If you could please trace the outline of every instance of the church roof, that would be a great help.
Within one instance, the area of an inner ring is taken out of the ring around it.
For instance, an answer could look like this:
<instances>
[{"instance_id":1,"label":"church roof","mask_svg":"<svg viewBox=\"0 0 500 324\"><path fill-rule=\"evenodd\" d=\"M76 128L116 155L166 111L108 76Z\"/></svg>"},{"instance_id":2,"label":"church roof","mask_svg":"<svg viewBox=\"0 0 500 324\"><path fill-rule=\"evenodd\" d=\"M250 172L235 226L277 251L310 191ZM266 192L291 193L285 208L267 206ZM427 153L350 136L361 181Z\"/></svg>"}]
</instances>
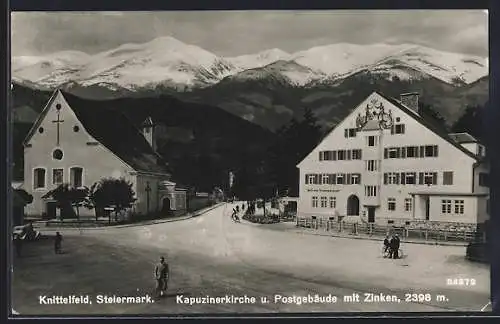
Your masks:
<instances>
[{"instance_id":1,"label":"church roof","mask_svg":"<svg viewBox=\"0 0 500 324\"><path fill-rule=\"evenodd\" d=\"M469 134L465 132L461 132L463 133L452 133L448 134L453 140L460 144L469 143L476 143L478 142L476 138Z\"/></svg>"},{"instance_id":2,"label":"church roof","mask_svg":"<svg viewBox=\"0 0 500 324\"><path fill-rule=\"evenodd\" d=\"M156 153L140 131L134 125L124 114L118 111L107 108L105 101L100 101L85 99L61 91L62 95L85 129L90 135L136 171L165 174L170 174L167 165L163 161L162 157ZM55 99L56 95L59 90L56 90L50 99L46 107L50 106L51 102ZM32 129L36 129L36 123L40 123L44 116L40 116ZM33 132L31 131L25 139L25 144L29 139Z\"/></svg>"}]
</instances>

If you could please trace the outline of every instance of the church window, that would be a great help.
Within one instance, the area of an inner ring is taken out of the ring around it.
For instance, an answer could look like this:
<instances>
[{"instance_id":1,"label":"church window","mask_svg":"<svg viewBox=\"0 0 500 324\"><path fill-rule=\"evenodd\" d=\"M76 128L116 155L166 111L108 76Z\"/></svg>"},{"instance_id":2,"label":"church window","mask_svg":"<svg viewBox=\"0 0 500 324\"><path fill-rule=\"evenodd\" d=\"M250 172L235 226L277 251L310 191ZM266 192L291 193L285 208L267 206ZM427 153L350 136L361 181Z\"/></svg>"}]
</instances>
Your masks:
<instances>
[{"instance_id":1,"label":"church window","mask_svg":"<svg viewBox=\"0 0 500 324\"><path fill-rule=\"evenodd\" d=\"M53 181L52 181L54 185L59 185L63 183L64 181L64 170L62 169L53 169Z\"/></svg>"},{"instance_id":2,"label":"church window","mask_svg":"<svg viewBox=\"0 0 500 324\"><path fill-rule=\"evenodd\" d=\"M74 132L78 132L79 130L79 126L75 125L73 128Z\"/></svg>"},{"instance_id":3,"label":"church window","mask_svg":"<svg viewBox=\"0 0 500 324\"><path fill-rule=\"evenodd\" d=\"M83 186L83 168L79 167L72 167L70 170L70 185L73 187L78 188Z\"/></svg>"},{"instance_id":4,"label":"church window","mask_svg":"<svg viewBox=\"0 0 500 324\"><path fill-rule=\"evenodd\" d=\"M63 156L63 154L62 150L58 149L57 149L53 151L53 158L57 160L62 160Z\"/></svg>"},{"instance_id":5,"label":"church window","mask_svg":"<svg viewBox=\"0 0 500 324\"><path fill-rule=\"evenodd\" d=\"M40 132L38 133L43 133L44 132L44 128L43 127L39 127L38 131Z\"/></svg>"},{"instance_id":6,"label":"church window","mask_svg":"<svg viewBox=\"0 0 500 324\"><path fill-rule=\"evenodd\" d=\"M37 168L35 169L34 170L34 179L33 186L34 184L34 189L44 188L45 186L45 180L46 170L42 168Z\"/></svg>"}]
</instances>

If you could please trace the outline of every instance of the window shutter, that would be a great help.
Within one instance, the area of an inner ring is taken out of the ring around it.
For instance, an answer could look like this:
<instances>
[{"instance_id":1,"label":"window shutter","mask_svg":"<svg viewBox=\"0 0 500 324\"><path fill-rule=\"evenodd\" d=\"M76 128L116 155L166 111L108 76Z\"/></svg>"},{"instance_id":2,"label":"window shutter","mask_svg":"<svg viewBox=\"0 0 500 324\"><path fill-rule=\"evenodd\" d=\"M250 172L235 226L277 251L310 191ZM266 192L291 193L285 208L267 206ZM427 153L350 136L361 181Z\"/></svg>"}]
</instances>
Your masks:
<instances>
[{"instance_id":1,"label":"window shutter","mask_svg":"<svg viewBox=\"0 0 500 324\"><path fill-rule=\"evenodd\" d=\"M437 172L434 172L433 175L432 184L435 185L437 184Z\"/></svg>"},{"instance_id":2,"label":"window shutter","mask_svg":"<svg viewBox=\"0 0 500 324\"><path fill-rule=\"evenodd\" d=\"M329 184L334 184L334 177L333 179L334 175L333 174L329 174L329 176L328 174Z\"/></svg>"},{"instance_id":3,"label":"window shutter","mask_svg":"<svg viewBox=\"0 0 500 324\"><path fill-rule=\"evenodd\" d=\"M358 159L361 160L362 158L362 151L360 148L358 151Z\"/></svg>"},{"instance_id":4,"label":"window shutter","mask_svg":"<svg viewBox=\"0 0 500 324\"><path fill-rule=\"evenodd\" d=\"M401 150L401 156L402 158L406 158L406 147L402 147Z\"/></svg>"},{"instance_id":5,"label":"window shutter","mask_svg":"<svg viewBox=\"0 0 500 324\"><path fill-rule=\"evenodd\" d=\"M399 148L396 148L396 158L400 158L401 152L400 153L401 149L402 148L397 147Z\"/></svg>"},{"instance_id":6,"label":"window shutter","mask_svg":"<svg viewBox=\"0 0 500 324\"><path fill-rule=\"evenodd\" d=\"M320 151L319 154L319 160L322 161L323 161L323 151Z\"/></svg>"},{"instance_id":7,"label":"window shutter","mask_svg":"<svg viewBox=\"0 0 500 324\"><path fill-rule=\"evenodd\" d=\"M419 184L422 185L424 184L424 174L423 172L419 172Z\"/></svg>"},{"instance_id":8,"label":"window shutter","mask_svg":"<svg viewBox=\"0 0 500 324\"><path fill-rule=\"evenodd\" d=\"M356 174L358 175L358 183L361 184L362 183L361 174L361 173Z\"/></svg>"},{"instance_id":9,"label":"window shutter","mask_svg":"<svg viewBox=\"0 0 500 324\"><path fill-rule=\"evenodd\" d=\"M406 133L405 132L405 124L403 124L401 125L402 129L402 134Z\"/></svg>"},{"instance_id":10,"label":"window shutter","mask_svg":"<svg viewBox=\"0 0 500 324\"><path fill-rule=\"evenodd\" d=\"M425 157L425 146L420 146L419 151L419 155L421 158Z\"/></svg>"},{"instance_id":11,"label":"window shutter","mask_svg":"<svg viewBox=\"0 0 500 324\"><path fill-rule=\"evenodd\" d=\"M392 125L391 128L391 135L395 133L395 125Z\"/></svg>"},{"instance_id":12,"label":"window shutter","mask_svg":"<svg viewBox=\"0 0 500 324\"><path fill-rule=\"evenodd\" d=\"M401 185L405 185L406 184L405 173L406 172L401 172L400 175Z\"/></svg>"},{"instance_id":13,"label":"window shutter","mask_svg":"<svg viewBox=\"0 0 500 324\"><path fill-rule=\"evenodd\" d=\"M314 184L319 184L319 175L318 174L314 174Z\"/></svg>"},{"instance_id":14,"label":"window shutter","mask_svg":"<svg viewBox=\"0 0 500 324\"><path fill-rule=\"evenodd\" d=\"M345 139L346 138L348 137L348 129L345 129L344 132Z\"/></svg>"},{"instance_id":15,"label":"window shutter","mask_svg":"<svg viewBox=\"0 0 500 324\"><path fill-rule=\"evenodd\" d=\"M337 151L331 151L332 156L332 160L334 161L337 160Z\"/></svg>"},{"instance_id":16,"label":"window shutter","mask_svg":"<svg viewBox=\"0 0 500 324\"><path fill-rule=\"evenodd\" d=\"M352 150L347 150L347 160L351 160L351 158Z\"/></svg>"},{"instance_id":17,"label":"window shutter","mask_svg":"<svg viewBox=\"0 0 500 324\"><path fill-rule=\"evenodd\" d=\"M351 183L352 185L351 180L351 174L346 174L346 184L350 185Z\"/></svg>"},{"instance_id":18,"label":"window shutter","mask_svg":"<svg viewBox=\"0 0 500 324\"><path fill-rule=\"evenodd\" d=\"M388 149L386 148L384 148L384 159L387 159L388 157Z\"/></svg>"},{"instance_id":19,"label":"window shutter","mask_svg":"<svg viewBox=\"0 0 500 324\"><path fill-rule=\"evenodd\" d=\"M399 185L400 181L399 182L400 178L400 174L398 173L396 173L395 176L396 179L395 184Z\"/></svg>"},{"instance_id":20,"label":"window shutter","mask_svg":"<svg viewBox=\"0 0 500 324\"><path fill-rule=\"evenodd\" d=\"M438 146L436 145L434 145L434 157L438 157Z\"/></svg>"},{"instance_id":21,"label":"window shutter","mask_svg":"<svg viewBox=\"0 0 500 324\"><path fill-rule=\"evenodd\" d=\"M337 180L336 182L336 174L332 174L333 179L332 184L336 184Z\"/></svg>"},{"instance_id":22,"label":"window shutter","mask_svg":"<svg viewBox=\"0 0 500 324\"><path fill-rule=\"evenodd\" d=\"M308 184L308 178L309 174L305 174L305 184Z\"/></svg>"},{"instance_id":23,"label":"window shutter","mask_svg":"<svg viewBox=\"0 0 500 324\"><path fill-rule=\"evenodd\" d=\"M384 184L387 185L388 181L388 174L386 173L384 173Z\"/></svg>"}]
</instances>

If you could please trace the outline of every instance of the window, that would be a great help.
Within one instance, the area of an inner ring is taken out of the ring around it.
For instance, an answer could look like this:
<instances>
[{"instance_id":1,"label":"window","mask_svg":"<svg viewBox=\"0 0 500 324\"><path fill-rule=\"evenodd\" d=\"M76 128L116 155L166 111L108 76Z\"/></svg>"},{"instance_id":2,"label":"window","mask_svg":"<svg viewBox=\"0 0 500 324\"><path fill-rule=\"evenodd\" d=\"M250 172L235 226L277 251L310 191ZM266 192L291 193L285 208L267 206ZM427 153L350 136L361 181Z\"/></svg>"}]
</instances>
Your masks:
<instances>
[{"instance_id":1,"label":"window","mask_svg":"<svg viewBox=\"0 0 500 324\"><path fill-rule=\"evenodd\" d=\"M405 184L416 184L416 173L414 172L408 172L404 174Z\"/></svg>"},{"instance_id":2,"label":"window","mask_svg":"<svg viewBox=\"0 0 500 324\"><path fill-rule=\"evenodd\" d=\"M312 174L308 174L307 176L306 174L306 184L314 184L315 177L316 176Z\"/></svg>"},{"instance_id":3,"label":"window","mask_svg":"<svg viewBox=\"0 0 500 324\"><path fill-rule=\"evenodd\" d=\"M443 174L443 185L453 185L453 172L451 171L444 171Z\"/></svg>"},{"instance_id":4,"label":"window","mask_svg":"<svg viewBox=\"0 0 500 324\"><path fill-rule=\"evenodd\" d=\"M480 186L487 187L488 185L488 174L486 173L481 173L483 172L479 173L479 179L478 177L479 184Z\"/></svg>"},{"instance_id":5,"label":"window","mask_svg":"<svg viewBox=\"0 0 500 324\"><path fill-rule=\"evenodd\" d=\"M396 199L394 198L388 198L388 210L391 211L395 211L396 209Z\"/></svg>"},{"instance_id":6,"label":"window","mask_svg":"<svg viewBox=\"0 0 500 324\"><path fill-rule=\"evenodd\" d=\"M424 147L425 157L437 157L438 155L438 146L436 145L428 145Z\"/></svg>"},{"instance_id":7,"label":"window","mask_svg":"<svg viewBox=\"0 0 500 324\"><path fill-rule=\"evenodd\" d=\"M391 127L391 134L404 134L405 132L405 125L403 124L396 124Z\"/></svg>"},{"instance_id":8,"label":"window","mask_svg":"<svg viewBox=\"0 0 500 324\"><path fill-rule=\"evenodd\" d=\"M455 214L458 214L463 215L464 213L464 200L455 200L454 203L454 210Z\"/></svg>"},{"instance_id":9,"label":"window","mask_svg":"<svg viewBox=\"0 0 500 324\"><path fill-rule=\"evenodd\" d=\"M399 173L394 173L392 172L387 174L387 184L399 184Z\"/></svg>"},{"instance_id":10,"label":"window","mask_svg":"<svg viewBox=\"0 0 500 324\"><path fill-rule=\"evenodd\" d=\"M437 183L437 173L435 172L420 172L419 175L419 184L432 185L436 185Z\"/></svg>"},{"instance_id":11,"label":"window","mask_svg":"<svg viewBox=\"0 0 500 324\"><path fill-rule=\"evenodd\" d=\"M45 181L46 173L45 169L41 168L38 168L34 169L34 174L33 185L34 189L45 188Z\"/></svg>"},{"instance_id":12,"label":"window","mask_svg":"<svg viewBox=\"0 0 500 324\"><path fill-rule=\"evenodd\" d=\"M322 184L329 184L329 175L327 174L322 174Z\"/></svg>"},{"instance_id":13,"label":"window","mask_svg":"<svg viewBox=\"0 0 500 324\"><path fill-rule=\"evenodd\" d=\"M352 174L351 177L351 184L360 184L360 176L361 178L360 174Z\"/></svg>"},{"instance_id":14,"label":"window","mask_svg":"<svg viewBox=\"0 0 500 324\"><path fill-rule=\"evenodd\" d=\"M64 181L64 169L53 169L53 179L52 183L55 185L59 185L63 183Z\"/></svg>"},{"instance_id":15,"label":"window","mask_svg":"<svg viewBox=\"0 0 500 324\"><path fill-rule=\"evenodd\" d=\"M361 160L362 156L362 150L360 149L356 149L352 150L352 159L355 160Z\"/></svg>"},{"instance_id":16,"label":"window","mask_svg":"<svg viewBox=\"0 0 500 324\"><path fill-rule=\"evenodd\" d=\"M330 208L336 208L336 197L330 197Z\"/></svg>"},{"instance_id":17,"label":"window","mask_svg":"<svg viewBox=\"0 0 500 324\"><path fill-rule=\"evenodd\" d=\"M318 207L318 197L314 196L313 198L312 196L312 207L316 207L314 208Z\"/></svg>"},{"instance_id":18,"label":"window","mask_svg":"<svg viewBox=\"0 0 500 324\"><path fill-rule=\"evenodd\" d=\"M79 126L75 125L73 128L73 130L74 132L78 132L79 130Z\"/></svg>"},{"instance_id":19,"label":"window","mask_svg":"<svg viewBox=\"0 0 500 324\"><path fill-rule=\"evenodd\" d=\"M340 160L345 160L346 153L345 150L340 150L338 151L337 152L337 159Z\"/></svg>"},{"instance_id":20,"label":"window","mask_svg":"<svg viewBox=\"0 0 500 324\"><path fill-rule=\"evenodd\" d=\"M83 186L83 168L79 167L72 167L70 170L70 185L73 187L78 188Z\"/></svg>"},{"instance_id":21,"label":"window","mask_svg":"<svg viewBox=\"0 0 500 324\"><path fill-rule=\"evenodd\" d=\"M356 132L357 132L356 128L348 128L350 129L345 129L344 132L344 136L347 138L355 137L356 136Z\"/></svg>"},{"instance_id":22,"label":"window","mask_svg":"<svg viewBox=\"0 0 500 324\"><path fill-rule=\"evenodd\" d=\"M377 171L377 161L375 160L367 160L366 163L366 170L371 171Z\"/></svg>"},{"instance_id":23,"label":"window","mask_svg":"<svg viewBox=\"0 0 500 324\"><path fill-rule=\"evenodd\" d=\"M408 146L410 147L406 147L406 157L409 158L415 158L417 155L417 151L418 147L412 146Z\"/></svg>"},{"instance_id":24,"label":"window","mask_svg":"<svg viewBox=\"0 0 500 324\"><path fill-rule=\"evenodd\" d=\"M377 196L377 186L365 186L365 196L369 197L373 197Z\"/></svg>"},{"instance_id":25,"label":"window","mask_svg":"<svg viewBox=\"0 0 500 324\"><path fill-rule=\"evenodd\" d=\"M368 146L376 146L377 144L377 136L368 136Z\"/></svg>"},{"instance_id":26,"label":"window","mask_svg":"<svg viewBox=\"0 0 500 324\"><path fill-rule=\"evenodd\" d=\"M53 158L57 160L62 160L63 156L63 154L62 150L58 149L55 149L53 152Z\"/></svg>"},{"instance_id":27,"label":"window","mask_svg":"<svg viewBox=\"0 0 500 324\"><path fill-rule=\"evenodd\" d=\"M441 201L442 207L442 213L445 214L450 214L451 212L451 200L443 200Z\"/></svg>"},{"instance_id":28,"label":"window","mask_svg":"<svg viewBox=\"0 0 500 324\"><path fill-rule=\"evenodd\" d=\"M344 174L337 174L336 181L337 184L344 184Z\"/></svg>"},{"instance_id":29,"label":"window","mask_svg":"<svg viewBox=\"0 0 500 324\"><path fill-rule=\"evenodd\" d=\"M412 211L412 199L410 198L405 198L405 211L408 212Z\"/></svg>"},{"instance_id":30,"label":"window","mask_svg":"<svg viewBox=\"0 0 500 324\"><path fill-rule=\"evenodd\" d=\"M327 206L327 197L321 197L321 208L326 208Z\"/></svg>"},{"instance_id":31,"label":"window","mask_svg":"<svg viewBox=\"0 0 500 324\"><path fill-rule=\"evenodd\" d=\"M388 151L388 157L391 158L397 158L397 150L398 152L397 148L389 148Z\"/></svg>"}]
</instances>

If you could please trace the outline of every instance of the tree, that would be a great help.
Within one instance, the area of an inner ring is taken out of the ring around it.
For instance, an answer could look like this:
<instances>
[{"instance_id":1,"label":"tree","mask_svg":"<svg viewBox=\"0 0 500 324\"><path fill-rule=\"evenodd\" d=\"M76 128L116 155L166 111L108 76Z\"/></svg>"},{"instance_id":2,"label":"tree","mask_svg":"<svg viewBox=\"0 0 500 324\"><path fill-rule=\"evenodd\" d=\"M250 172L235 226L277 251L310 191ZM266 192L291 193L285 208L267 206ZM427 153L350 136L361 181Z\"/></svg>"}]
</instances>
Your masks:
<instances>
[{"instance_id":1,"label":"tree","mask_svg":"<svg viewBox=\"0 0 500 324\"><path fill-rule=\"evenodd\" d=\"M455 122L451 128L452 132L466 132L479 139L482 139L484 135L482 130L484 129L483 124L483 114L484 106L467 106L462 116Z\"/></svg>"},{"instance_id":2,"label":"tree","mask_svg":"<svg viewBox=\"0 0 500 324\"><path fill-rule=\"evenodd\" d=\"M71 216L76 215L77 219L79 219L79 207L80 207L86 204L88 195L88 188L75 188L67 183L63 183L43 196L42 198L51 198L55 200L59 209L60 207L61 213L61 219L65 219L68 215L71 219ZM72 208L76 208L76 214L74 209Z\"/></svg>"},{"instance_id":3,"label":"tree","mask_svg":"<svg viewBox=\"0 0 500 324\"><path fill-rule=\"evenodd\" d=\"M87 207L96 209L96 220L98 217L98 211L106 207L112 207L115 212L115 220L117 220L118 213L126 209L131 207L136 200L135 193L132 188L134 185L123 178L104 178L93 185L89 191L89 203ZM111 214L110 216L110 222L111 220Z\"/></svg>"},{"instance_id":4,"label":"tree","mask_svg":"<svg viewBox=\"0 0 500 324\"><path fill-rule=\"evenodd\" d=\"M446 125L446 121L444 117L438 112L435 110L429 105L422 102L419 102L419 113L422 118L436 126L443 128L447 128Z\"/></svg>"}]
</instances>

